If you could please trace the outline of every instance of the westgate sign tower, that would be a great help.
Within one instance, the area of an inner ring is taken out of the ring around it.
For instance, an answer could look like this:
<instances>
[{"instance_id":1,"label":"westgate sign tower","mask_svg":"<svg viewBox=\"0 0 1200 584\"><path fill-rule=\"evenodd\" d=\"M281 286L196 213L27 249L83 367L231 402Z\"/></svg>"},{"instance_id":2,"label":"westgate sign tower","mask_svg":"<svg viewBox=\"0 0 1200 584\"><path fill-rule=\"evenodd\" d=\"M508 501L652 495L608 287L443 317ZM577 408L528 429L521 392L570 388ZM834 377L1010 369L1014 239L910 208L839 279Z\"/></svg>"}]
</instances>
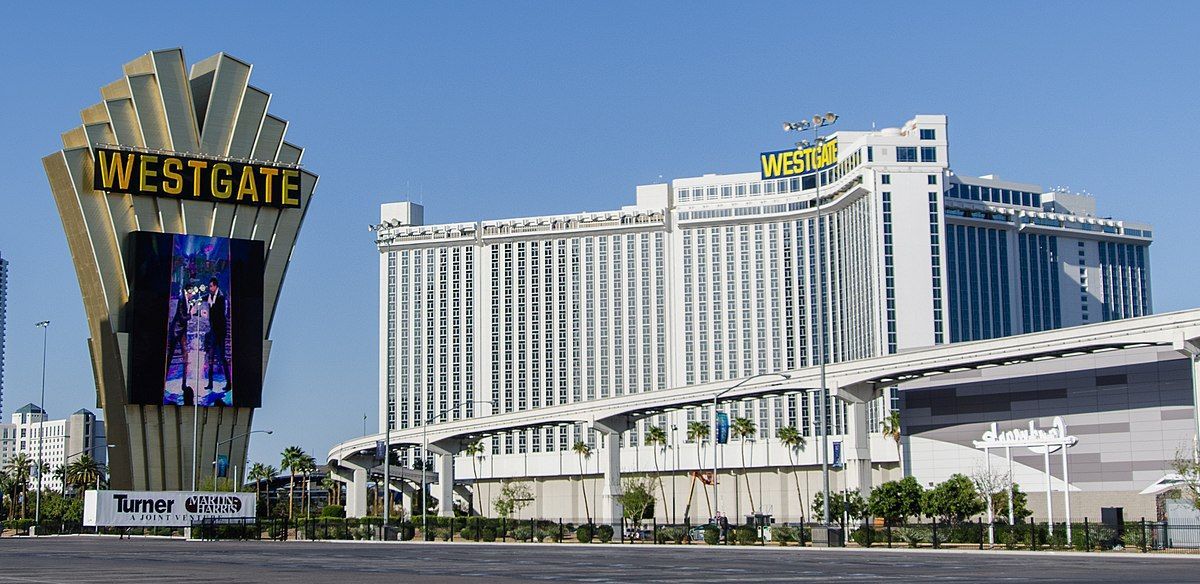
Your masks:
<instances>
[{"instance_id":1,"label":"westgate sign tower","mask_svg":"<svg viewBox=\"0 0 1200 584\"><path fill-rule=\"evenodd\" d=\"M300 166L304 149L285 141L288 122L267 112L272 95L249 84L251 65L221 52L187 67L181 48L152 51L124 65L124 76L100 89L102 101L81 111L82 124L62 134L63 148L42 160L62 221L79 282L89 327L89 345L99 402L107 422L112 489L175 490L191 488L198 477L212 477L215 459L222 458L231 467L243 466L254 410L261 405L262 384L271 344L269 334L286 269L318 179Z\"/></svg>"}]
</instances>

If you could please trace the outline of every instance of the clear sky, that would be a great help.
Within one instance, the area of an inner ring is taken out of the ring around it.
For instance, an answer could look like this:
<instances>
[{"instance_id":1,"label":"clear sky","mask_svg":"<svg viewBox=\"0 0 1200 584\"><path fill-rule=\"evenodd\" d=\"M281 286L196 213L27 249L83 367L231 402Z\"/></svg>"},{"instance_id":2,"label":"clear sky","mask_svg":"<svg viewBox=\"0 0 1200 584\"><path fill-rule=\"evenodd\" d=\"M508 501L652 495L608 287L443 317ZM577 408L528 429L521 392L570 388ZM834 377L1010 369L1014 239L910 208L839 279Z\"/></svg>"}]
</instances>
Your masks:
<instances>
[{"instance_id":1,"label":"clear sky","mask_svg":"<svg viewBox=\"0 0 1200 584\"><path fill-rule=\"evenodd\" d=\"M161 1L63 5L27 1L6 7L0 30L4 81L0 84L0 252L11 262L4 415L39 396L41 340L33 322L51 319L46 407L54 418L96 403L80 291L39 158L60 148L59 134L80 123L79 111L99 100L99 87L120 77L122 64L154 49L182 46L189 64L222 50L254 64L251 82L274 94L270 111L292 122L287 139L306 148L305 166L322 177L281 296L264 395L254 426L276 433L254 436L250 459L277 464L282 448L296 443L322 460L330 445L359 434L377 429L377 255L367 225L377 220L379 203L409 198L424 202L428 223L611 209L633 202L634 186L682 176L757 170L757 152L790 146L780 122L832 110L844 129L896 126L918 113L948 114L952 169L964 174L997 173L1005 179L1090 191L1098 197L1101 214L1154 224L1152 260L1154 306L1160 312L1199 306L1196 241L1200 63L1195 33L1200 3L1105 4L1100 2L894 3L531 2L381 3L183 3Z\"/></svg>"}]
</instances>

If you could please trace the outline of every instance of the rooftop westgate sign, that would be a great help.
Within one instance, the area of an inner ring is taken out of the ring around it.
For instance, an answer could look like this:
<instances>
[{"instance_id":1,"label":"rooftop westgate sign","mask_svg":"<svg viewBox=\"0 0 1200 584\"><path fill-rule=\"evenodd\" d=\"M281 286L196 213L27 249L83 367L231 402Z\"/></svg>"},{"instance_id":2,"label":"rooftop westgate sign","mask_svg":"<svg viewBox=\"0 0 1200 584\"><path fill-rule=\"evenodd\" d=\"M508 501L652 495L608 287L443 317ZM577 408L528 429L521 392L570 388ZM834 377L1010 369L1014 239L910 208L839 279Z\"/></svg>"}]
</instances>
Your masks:
<instances>
[{"instance_id":1,"label":"rooftop westgate sign","mask_svg":"<svg viewBox=\"0 0 1200 584\"><path fill-rule=\"evenodd\" d=\"M771 152L760 153L761 171L761 179L763 180L805 175L829 168L838 163L838 144L837 137L819 144L805 148L796 148Z\"/></svg>"},{"instance_id":2,"label":"rooftop westgate sign","mask_svg":"<svg viewBox=\"0 0 1200 584\"><path fill-rule=\"evenodd\" d=\"M300 171L296 168L277 165L229 160L199 158L168 153L157 153L98 147L94 149L93 190L139 195L286 208L300 208Z\"/></svg>"}]
</instances>

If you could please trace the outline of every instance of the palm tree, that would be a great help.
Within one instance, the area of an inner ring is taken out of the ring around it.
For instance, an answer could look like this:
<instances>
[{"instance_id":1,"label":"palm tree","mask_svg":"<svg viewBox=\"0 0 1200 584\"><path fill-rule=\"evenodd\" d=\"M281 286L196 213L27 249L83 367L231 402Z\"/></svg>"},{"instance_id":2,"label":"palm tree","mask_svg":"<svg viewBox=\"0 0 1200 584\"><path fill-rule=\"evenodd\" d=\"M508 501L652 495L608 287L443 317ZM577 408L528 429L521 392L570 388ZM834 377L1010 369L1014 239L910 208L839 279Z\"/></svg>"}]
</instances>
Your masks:
<instances>
[{"instance_id":1,"label":"palm tree","mask_svg":"<svg viewBox=\"0 0 1200 584\"><path fill-rule=\"evenodd\" d=\"M803 450L806 446L806 440L802 433L792 426L787 426L777 429L777 437L788 450L789 460L797 487L797 493L799 500L802 519L805 515L805 511L804 502L806 498L800 485L795 458L796 451Z\"/></svg>"},{"instance_id":2,"label":"palm tree","mask_svg":"<svg viewBox=\"0 0 1200 584\"><path fill-rule=\"evenodd\" d=\"M661 471L658 461L658 456L660 451L664 453L668 442L668 438L666 430L659 426L650 426L647 431L646 439L646 443L653 447L653 456L655 467L656 481L658 484L662 498L664 510L666 507L666 500L665 487L661 479Z\"/></svg>"},{"instance_id":3,"label":"palm tree","mask_svg":"<svg viewBox=\"0 0 1200 584\"><path fill-rule=\"evenodd\" d=\"M256 502L261 497L262 485L262 480L265 479L265 467L262 463L256 462L252 464L247 473L247 479L255 481Z\"/></svg>"},{"instance_id":4,"label":"palm tree","mask_svg":"<svg viewBox=\"0 0 1200 584\"><path fill-rule=\"evenodd\" d=\"M582 441L578 441L573 445L573 450L578 456L580 467L580 483L584 500L585 512L588 524L592 524L592 519L588 502L586 490L586 483L584 482L585 464L585 460L591 456L593 450L587 444Z\"/></svg>"},{"instance_id":5,"label":"palm tree","mask_svg":"<svg viewBox=\"0 0 1200 584\"><path fill-rule=\"evenodd\" d=\"M892 410L888 416L881 421L881 431L884 437L892 439L896 444L898 459L900 458L901 438L901 423L899 410Z\"/></svg>"},{"instance_id":6,"label":"palm tree","mask_svg":"<svg viewBox=\"0 0 1200 584\"><path fill-rule=\"evenodd\" d=\"M481 440L476 440L466 445L464 453L470 457L472 463L474 484L472 490L472 498L477 498L479 472L478 467L478 462L484 453L484 448ZM474 508L475 502L473 499L468 510L468 515Z\"/></svg>"},{"instance_id":7,"label":"palm tree","mask_svg":"<svg viewBox=\"0 0 1200 584\"><path fill-rule=\"evenodd\" d=\"M340 487L337 481L331 476L326 476L321 482L321 486L325 489L329 496L329 504L340 505Z\"/></svg>"},{"instance_id":8,"label":"palm tree","mask_svg":"<svg viewBox=\"0 0 1200 584\"><path fill-rule=\"evenodd\" d=\"M289 520L293 517L294 494L295 482L295 476L303 464L303 458L307 455L299 446L288 446L281 454L281 469L287 470L290 475L288 516Z\"/></svg>"},{"instance_id":9,"label":"palm tree","mask_svg":"<svg viewBox=\"0 0 1200 584\"><path fill-rule=\"evenodd\" d=\"M27 453L20 453L9 460L8 464L5 470L10 474L19 490L22 494L27 492L34 462ZM26 501L29 497L19 497L21 500L21 519L26 518Z\"/></svg>"},{"instance_id":10,"label":"palm tree","mask_svg":"<svg viewBox=\"0 0 1200 584\"><path fill-rule=\"evenodd\" d=\"M18 483L13 475L7 472L0 471L0 499L7 499L8 507L8 511L7 516L11 518L15 515L16 495L16 491Z\"/></svg>"},{"instance_id":11,"label":"palm tree","mask_svg":"<svg viewBox=\"0 0 1200 584\"><path fill-rule=\"evenodd\" d=\"M687 437L689 441L693 441L697 443L697 469L704 469L703 458L703 449L704 441L707 440L710 434L710 428L708 424L698 421L688 422L687 429ZM696 476L694 473L689 490L689 497L687 505L685 507L685 518L689 516ZM713 515L706 482L701 481L702 487L705 493L705 499L708 510L709 518Z\"/></svg>"},{"instance_id":12,"label":"palm tree","mask_svg":"<svg viewBox=\"0 0 1200 584\"><path fill-rule=\"evenodd\" d=\"M80 495L90 486L99 483L103 477L103 470L100 464L88 454L84 454L77 459L64 467L64 487L69 484L77 488Z\"/></svg>"},{"instance_id":13,"label":"palm tree","mask_svg":"<svg viewBox=\"0 0 1200 584\"><path fill-rule=\"evenodd\" d=\"M272 482L278 477L279 471L273 466L268 464L263 466L262 471L262 480L266 482L263 492L266 505L267 516L270 517L270 490Z\"/></svg>"},{"instance_id":14,"label":"palm tree","mask_svg":"<svg viewBox=\"0 0 1200 584\"><path fill-rule=\"evenodd\" d=\"M755 506L753 498L753 494L746 468L745 455L745 447L748 439L753 438L757 431L756 425L750 418L735 418L731 426L731 435L741 441L741 448L742 469L745 479L747 487L747 493L750 501L751 513L755 512Z\"/></svg>"},{"instance_id":15,"label":"palm tree","mask_svg":"<svg viewBox=\"0 0 1200 584\"><path fill-rule=\"evenodd\" d=\"M304 491L302 501L303 502L306 516L311 516L311 473L316 471L316 465L314 457L305 453L298 470L303 473L304 487Z\"/></svg>"},{"instance_id":16,"label":"palm tree","mask_svg":"<svg viewBox=\"0 0 1200 584\"><path fill-rule=\"evenodd\" d=\"M49 474L59 481L61 494L66 494L68 485L67 474L67 464L57 466L53 471L52 470Z\"/></svg>"}]
</instances>

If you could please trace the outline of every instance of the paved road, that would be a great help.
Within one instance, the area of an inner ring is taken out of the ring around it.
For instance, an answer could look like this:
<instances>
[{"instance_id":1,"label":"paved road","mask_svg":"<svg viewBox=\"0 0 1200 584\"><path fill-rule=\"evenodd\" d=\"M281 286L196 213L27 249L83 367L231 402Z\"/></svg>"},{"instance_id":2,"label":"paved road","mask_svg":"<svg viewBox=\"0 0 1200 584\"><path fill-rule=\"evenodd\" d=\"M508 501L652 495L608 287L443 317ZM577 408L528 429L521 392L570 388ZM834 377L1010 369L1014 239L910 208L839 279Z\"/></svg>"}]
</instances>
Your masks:
<instances>
[{"instance_id":1,"label":"paved road","mask_svg":"<svg viewBox=\"0 0 1200 584\"><path fill-rule=\"evenodd\" d=\"M524 544L496 545L402 543L398 544L278 542L190 542L175 540L125 540L85 537L0 540L0 582L53 583L167 582L174 584L201 582L270 582L336 584L367 582L485 582L489 584L542 581L557 582L719 583L724 582L1002 582L1198 582L1200 557L1124 554L1075 554L996 552L845 550L823 550L788 548L737 548Z\"/></svg>"}]
</instances>

